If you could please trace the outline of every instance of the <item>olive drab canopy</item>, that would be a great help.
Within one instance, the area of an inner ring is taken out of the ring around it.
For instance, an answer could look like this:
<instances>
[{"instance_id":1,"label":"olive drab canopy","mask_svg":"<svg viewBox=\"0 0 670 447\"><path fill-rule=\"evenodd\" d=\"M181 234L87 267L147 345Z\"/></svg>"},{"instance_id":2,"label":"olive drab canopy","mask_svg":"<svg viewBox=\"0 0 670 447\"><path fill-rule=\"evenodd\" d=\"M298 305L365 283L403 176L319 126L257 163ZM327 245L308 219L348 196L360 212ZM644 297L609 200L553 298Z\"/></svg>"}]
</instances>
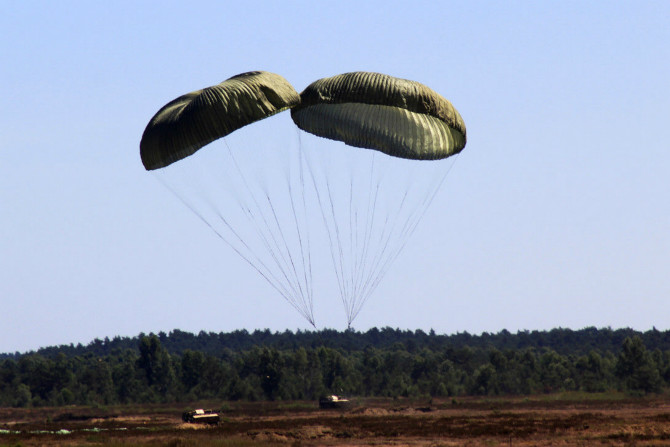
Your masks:
<instances>
[{"instance_id":1,"label":"olive drab canopy","mask_svg":"<svg viewBox=\"0 0 670 447\"><path fill-rule=\"evenodd\" d=\"M429 160L441 159L459 153L466 145L466 129L462 118L450 102L428 87L417 82L377 73L352 72L318 80L309 85L301 94L301 103L291 110L291 116L298 127L315 135L341 141L351 146L374 149L392 156L410 159Z\"/></svg>"},{"instance_id":2,"label":"olive drab canopy","mask_svg":"<svg viewBox=\"0 0 670 447\"><path fill-rule=\"evenodd\" d=\"M140 145L140 151L143 164L147 171L162 168L191 155L207 144L251 123L263 119L299 104L300 97L294 88L280 75L262 71L255 71L237 75L217 85L183 95L162 107L149 122L143 134Z\"/></svg>"}]
</instances>

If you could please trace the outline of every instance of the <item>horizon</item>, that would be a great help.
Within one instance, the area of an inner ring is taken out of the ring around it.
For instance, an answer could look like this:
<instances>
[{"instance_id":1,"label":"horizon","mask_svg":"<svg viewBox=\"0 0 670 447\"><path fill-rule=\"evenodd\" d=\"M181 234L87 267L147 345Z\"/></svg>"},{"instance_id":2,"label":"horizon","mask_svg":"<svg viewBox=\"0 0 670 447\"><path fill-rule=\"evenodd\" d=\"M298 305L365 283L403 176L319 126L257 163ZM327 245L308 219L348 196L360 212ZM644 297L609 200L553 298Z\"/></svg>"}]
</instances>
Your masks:
<instances>
[{"instance_id":1,"label":"horizon","mask_svg":"<svg viewBox=\"0 0 670 447\"><path fill-rule=\"evenodd\" d=\"M514 332L503 329L496 332L485 331L471 334L468 330L451 333L439 333L430 328L427 332L421 328L413 329L392 328L394 327L373 327L361 332L354 328L339 330L331 328L316 329L312 328L292 330L288 328L284 330L272 330L268 328L248 330L244 328L228 331L199 331L195 332L187 331L176 328L168 331L148 332L142 331L135 335L120 335L96 337L87 342L73 342L55 345L42 346L24 351L6 352L0 352L0 356L25 355L39 353L39 351L63 347L85 348L98 342L105 344L120 339L126 339L130 340L144 336L163 336L170 337L177 331L198 337L203 332L207 335L229 335L245 331L252 336L258 332L263 333L269 331L272 336L289 333L293 335L304 334L317 334L323 332L335 332L341 335L350 332L359 335L364 335L375 329L380 332L387 330L404 332L416 335L419 331L430 337L454 337L464 335L472 337L481 337L485 335L497 336L505 333L515 336L520 334L545 333L550 333L554 331L561 331L578 332L593 329L600 331L608 330L613 332L624 331L630 331L642 334L646 334L651 332L668 333L670 329L660 330L654 327L646 330L639 330L629 327L622 327L618 328L587 326L578 329L559 327L541 330L533 329L521 329Z\"/></svg>"}]
</instances>

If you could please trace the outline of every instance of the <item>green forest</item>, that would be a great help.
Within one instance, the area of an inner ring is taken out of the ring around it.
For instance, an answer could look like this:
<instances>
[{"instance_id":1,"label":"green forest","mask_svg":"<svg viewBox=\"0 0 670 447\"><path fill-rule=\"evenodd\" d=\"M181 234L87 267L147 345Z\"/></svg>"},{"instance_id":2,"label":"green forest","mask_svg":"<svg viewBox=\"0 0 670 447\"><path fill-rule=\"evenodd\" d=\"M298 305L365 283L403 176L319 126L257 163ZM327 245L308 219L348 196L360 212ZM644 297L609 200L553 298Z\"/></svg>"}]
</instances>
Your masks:
<instances>
[{"instance_id":1,"label":"green forest","mask_svg":"<svg viewBox=\"0 0 670 447\"><path fill-rule=\"evenodd\" d=\"M247 400L313 400L325 394L366 397L454 397L472 395L526 395L570 391L595 392L622 391L635 395L662 392L670 386L670 331L639 332L631 329L594 328L488 333L473 335L466 332L449 335L387 328L374 328L365 332L328 330L272 332L268 330L194 334L178 330L167 333L97 339L86 345L66 345L43 348L33 352L0 354L0 406L13 407L179 402L215 399L224 401Z\"/></svg>"}]
</instances>

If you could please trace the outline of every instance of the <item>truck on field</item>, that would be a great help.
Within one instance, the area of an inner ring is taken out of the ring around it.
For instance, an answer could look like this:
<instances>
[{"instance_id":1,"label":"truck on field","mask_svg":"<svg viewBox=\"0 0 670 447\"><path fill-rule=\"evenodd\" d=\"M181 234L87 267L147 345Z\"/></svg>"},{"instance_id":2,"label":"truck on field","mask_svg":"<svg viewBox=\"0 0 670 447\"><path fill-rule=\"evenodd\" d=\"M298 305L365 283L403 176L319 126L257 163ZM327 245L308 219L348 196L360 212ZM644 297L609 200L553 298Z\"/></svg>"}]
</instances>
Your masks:
<instances>
[{"instance_id":1,"label":"truck on field","mask_svg":"<svg viewBox=\"0 0 670 447\"><path fill-rule=\"evenodd\" d=\"M341 409L350 407L350 402L348 399L340 397L336 395L328 395L320 398L319 401L319 407L322 409Z\"/></svg>"},{"instance_id":2,"label":"truck on field","mask_svg":"<svg viewBox=\"0 0 670 447\"><path fill-rule=\"evenodd\" d=\"M182 414L182 421L190 423L198 423L215 425L220 422L220 417L218 413L212 410L208 409L194 409L196 410L187 411Z\"/></svg>"}]
</instances>

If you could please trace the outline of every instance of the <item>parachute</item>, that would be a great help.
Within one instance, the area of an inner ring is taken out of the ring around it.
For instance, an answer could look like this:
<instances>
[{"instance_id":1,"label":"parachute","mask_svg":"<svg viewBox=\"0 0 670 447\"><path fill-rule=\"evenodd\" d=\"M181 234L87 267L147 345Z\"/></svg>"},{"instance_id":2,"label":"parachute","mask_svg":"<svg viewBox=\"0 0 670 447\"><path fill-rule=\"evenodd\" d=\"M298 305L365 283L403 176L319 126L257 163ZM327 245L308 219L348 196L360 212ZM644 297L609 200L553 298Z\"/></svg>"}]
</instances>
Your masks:
<instances>
[{"instance_id":1,"label":"parachute","mask_svg":"<svg viewBox=\"0 0 670 447\"><path fill-rule=\"evenodd\" d=\"M144 168L164 176L158 178L244 260L252 266L275 290L315 328L313 292L316 285L321 296L336 290L342 302L349 327L407 243L440 188L451 166L445 159L460 152L466 144L466 131L462 118L449 101L422 84L377 73L355 72L315 81L299 95L282 76L265 72L249 72L230 78L220 84L179 97L162 107L147 125L139 147ZM293 129L293 138L281 135L280 112L290 109L293 122L305 133ZM170 174L192 168L186 188L174 187ZM251 123L263 136L260 142L238 130ZM333 273L337 289L325 286L325 273ZM225 136L212 150L196 151Z\"/></svg>"},{"instance_id":2,"label":"parachute","mask_svg":"<svg viewBox=\"0 0 670 447\"><path fill-rule=\"evenodd\" d=\"M435 162L459 153L466 145L466 129L462 118L450 102L423 84L378 73L354 72L314 81L301 94L301 103L291 110L291 117L299 128L316 136L339 141L356 148L372 149L374 151L338 151L336 156L325 164L332 173L325 172L312 178L329 238L333 264L349 327L407 243L443 182L448 171L444 164ZM343 166L337 165L339 157L352 157L354 161ZM338 196L331 191L347 191ZM339 188L332 187L333 183L340 183Z\"/></svg>"},{"instance_id":3,"label":"parachute","mask_svg":"<svg viewBox=\"0 0 670 447\"><path fill-rule=\"evenodd\" d=\"M378 73L354 72L318 80L307 87L301 94L301 104L291 110L291 116L299 128L319 136L341 141L351 146L374 149L395 157L422 160L440 159L459 153L466 145L466 130L462 118L450 102L429 88L417 82L401 79Z\"/></svg>"},{"instance_id":4,"label":"parachute","mask_svg":"<svg viewBox=\"0 0 670 447\"><path fill-rule=\"evenodd\" d=\"M201 148L250 124L266 119L298 104L300 100L298 93L282 76L264 71L253 71L234 76L219 84L183 95L169 102L156 113L145 128L140 144L140 153L143 165L147 170L156 172L157 178L226 243L263 277L305 318L314 325L309 273L304 267L307 263L304 248L296 254L294 246L302 244L301 225L295 224L298 232L294 239L287 233L293 227L293 221L288 225L275 208L272 189L265 184L266 175L257 169L256 157L270 159L273 151L266 151L267 155L244 147L232 148L226 143L226 150L220 146L191 158ZM292 220L297 221L298 217L294 212Z\"/></svg>"},{"instance_id":5,"label":"parachute","mask_svg":"<svg viewBox=\"0 0 670 447\"><path fill-rule=\"evenodd\" d=\"M140 152L143 164L147 170L162 168L191 155L204 146L246 125L268 117L297 105L300 99L294 88L281 75L260 71L255 71L236 75L217 85L183 95L162 107L150 121L145 130L140 143Z\"/></svg>"}]
</instances>

